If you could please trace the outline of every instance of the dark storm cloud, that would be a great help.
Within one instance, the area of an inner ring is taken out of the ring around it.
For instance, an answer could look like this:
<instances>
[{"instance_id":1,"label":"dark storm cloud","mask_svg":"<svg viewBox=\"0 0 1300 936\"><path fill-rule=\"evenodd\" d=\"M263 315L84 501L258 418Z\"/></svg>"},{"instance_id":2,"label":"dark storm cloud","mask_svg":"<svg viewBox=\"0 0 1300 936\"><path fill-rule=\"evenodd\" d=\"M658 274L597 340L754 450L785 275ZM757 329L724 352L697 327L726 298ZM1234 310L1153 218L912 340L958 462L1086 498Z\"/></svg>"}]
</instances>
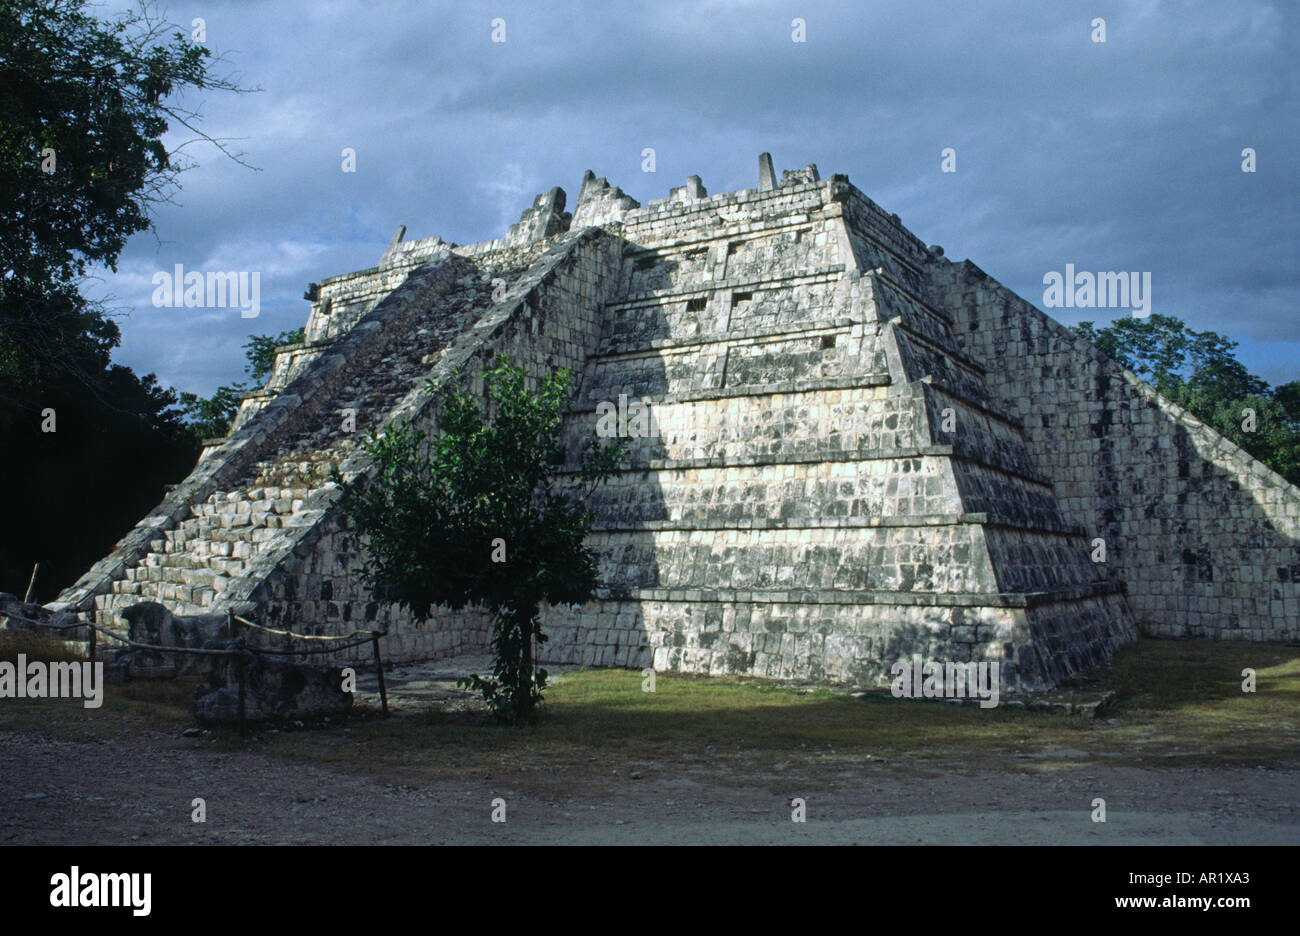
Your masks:
<instances>
[{"instance_id":1,"label":"dark storm cloud","mask_svg":"<svg viewBox=\"0 0 1300 936\"><path fill-rule=\"evenodd\" d=\"M204 3L170 8L173 20L206 19L209 46L231 53L230 66L261 94L206 98L204 127L215 136L234 137L258 173L205 151L174 206L158 216L158 238L137 236L107 286L131 311L119 360L176 386L205 392L239 375L245 336L299 326L307 310L301 292L307 281L373 264L399 222L412 238L436 234L462 243L498 236L538 192L559 183L574 200L582 171L590 167L644 202L699 173L712 193L755 185L757 152L771 150L780 169L816 162L824 173L841 172L924 239L943 244L952 260L967 257L1041 306L1044 273L1065 268L1152 271L1154 309L1239 338L1246 363L1274 383L1295 378L1297 301L1296 16L1289 5L1245 0L1235 3L1044 3L791 3ZM177 263L189 269L262 271L262 313L242 320L236 310L154 309L149 277ZM1116 310L1053 310L1064 321L1109 320ZM940 149L957 149L958 172L940 173ZM1242 148L1258 150L1259 172L1240 172ZM1106 18L1107 43L1089 41L1091 18ZM340 172L342 148L356 148L357 173ZM489 41L494 17L506 19L507 43ZM656 149L657 173L639 170L644 147ZM795 16L807 22L807 43L790 41Z\"/></svg>"}]
</instances>

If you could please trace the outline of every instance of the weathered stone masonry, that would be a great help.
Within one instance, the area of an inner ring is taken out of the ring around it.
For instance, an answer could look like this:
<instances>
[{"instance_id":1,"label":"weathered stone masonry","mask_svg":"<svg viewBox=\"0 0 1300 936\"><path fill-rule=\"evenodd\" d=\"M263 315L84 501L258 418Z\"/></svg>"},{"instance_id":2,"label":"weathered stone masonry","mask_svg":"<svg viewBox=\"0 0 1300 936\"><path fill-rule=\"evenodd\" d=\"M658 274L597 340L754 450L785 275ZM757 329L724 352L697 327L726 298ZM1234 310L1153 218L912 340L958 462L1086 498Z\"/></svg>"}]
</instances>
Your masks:
<instances>
[{"instance_id":1,"label":"weathered stone masonry","mask_svg":"<svg viewBox=\"0 0 1300 936\"><path fill-rule=\"evenodd\" d=\"M309 634L385 628L390 659L428 659L486 646L490 626L482 614L444 612L420 627L394 607L371 601L356 574L359 544L338 524L330 466L350 477L370 470L357 435L400 417L432 428L426 378L442 385L459 369L479 392L483 366L505 353L538 376L563 365L582 375L567 429L574 456L601 403L646 402L658 433L634 439L628 463L593 500L603 585L588 606L547 610L548 660L874 685L886 680L889 664L917 652L933 660L1000 660L1008 688L1042 689L1093 665L1135 634L1135 618L1159 633L1296 641L1300 493L968 263L950 264L838 175L821 181L814 166L776 176L764 157L758 188L709 197L698 177L646 207L588 172L571 215L560 188L541 195L502 239L462 247L433 238L404 244L401 228L376 267L313 284L304 342L280 349L265 389L247 395L230 437L206 450L194 472L53 606L117 624L121 609L148 598L184 614L231 608ZM1092 539L1106 539L1108 562L1091 561Z\"/></svg>"},{"instance_id":2,"label":"weathered stone masonry","mask_svg":"<svg viewBox=\"0 0 1300 936\"><path fill-rule=\"evenodd\" d=\"M1300 491L1288 482L987 275L971 262L938 264L935 280L944 305L955 313L963 346L990 367L989 387L1020 414L1031 458L1052 481L1063 514L1107 542L1108 564L1128 588L1129 602L1139 622L1153 633L1166 636L1294 642L1300 635Z\"/></svg>"}]
</instances>

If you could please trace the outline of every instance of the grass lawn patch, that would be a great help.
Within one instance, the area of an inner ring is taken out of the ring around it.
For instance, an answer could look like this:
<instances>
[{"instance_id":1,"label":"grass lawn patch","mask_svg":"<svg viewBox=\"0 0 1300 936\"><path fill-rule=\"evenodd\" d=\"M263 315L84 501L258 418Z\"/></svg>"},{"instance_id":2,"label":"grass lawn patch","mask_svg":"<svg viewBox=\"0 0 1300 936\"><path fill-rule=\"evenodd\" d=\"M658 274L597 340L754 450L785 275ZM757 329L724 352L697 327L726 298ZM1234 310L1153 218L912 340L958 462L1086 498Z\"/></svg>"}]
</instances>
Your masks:
<instances>
[{"instance_id":1,"label":"grass lawn patch","mask_svg":"<svg viewBox=\"0 0 1300 936\"><path fill-rule=\"evenodd\" d=\"M597 669L566 673L548 690L540 723L529 727L501 727L480 711L429 709L382 718L370 706L358 705L350 718L302 731L255 728L245 742L233 726L185 743L222 753L243 750L375 777L377 781L407 785L464 777L561 793L610 787L638 779L745 785L848 782L874 771L905 771L914 776L957 770L1062 770L1097 762L1138 767L1295 767L1300 761L1300 647L1142 639L1122 649L1110 663L1052 695L1056 698L1091 699L1114 693L1096 718L1057 714L1021 707L897 700L882 692L859 697L828 690L802 690L752 679L657 675L655 693L643 692L640 671ZM82 738L148 729L179 730L192 724L193 679L109 685L102 710L84 710L77 700L0 700L0 728ZM1257 692L1242 693L1243 668L1256 670Z\"/></svg>"}]
</instances>

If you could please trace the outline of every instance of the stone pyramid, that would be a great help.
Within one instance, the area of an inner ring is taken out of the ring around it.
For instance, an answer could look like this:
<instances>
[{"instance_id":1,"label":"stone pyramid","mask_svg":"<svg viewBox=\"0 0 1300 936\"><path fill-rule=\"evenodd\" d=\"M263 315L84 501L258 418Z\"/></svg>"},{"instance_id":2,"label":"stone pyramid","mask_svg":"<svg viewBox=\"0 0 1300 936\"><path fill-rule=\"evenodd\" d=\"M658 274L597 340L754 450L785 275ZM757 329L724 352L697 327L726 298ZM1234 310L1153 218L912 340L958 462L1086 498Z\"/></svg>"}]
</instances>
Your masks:
<instances>
[{"instance_id":1,"label":"stone pyramid","mask_svg":"<svg viewBox=\"0 0 1300 936\"><path fill-rule=\"evenodd\" d=\"M602 587L586 607L547 609L545 660L868 686L887 684L895 660L1000 661L1004 689L1045 689L1095 665L1136 634L1137 622L1165 635L1296 641L1300 579L1300 492L968 263L947 262L838 174L822 181L814 165L777 176L764 153L757 188L709 197L698 176L644 207L589 171L571 215L561 188L542 194L502 239L459 247L436 238L404 243L401 228L376 267L311 284L304 342L280 348L266 388L247 395L229 437L209 444L192 474L52 606L120 627L120 611L141 600L160 601L178 615L232 609L270 625L313 634L384 628L388 659L423 660L486 647L491 626L483 614L440 612L425 626L369 596L357 574L359 543L339 525L329 467L353 477L371 468L356 440L370 428L400 417L431 425L427 377L444 384L458 368L480 392L483 365L503 353L538 375L565 365L582 377L566 427L574 454L603 413L640 409L628 462L591 502L598 519L589 542L601 555Z\"/></svg>"}]
</instances>

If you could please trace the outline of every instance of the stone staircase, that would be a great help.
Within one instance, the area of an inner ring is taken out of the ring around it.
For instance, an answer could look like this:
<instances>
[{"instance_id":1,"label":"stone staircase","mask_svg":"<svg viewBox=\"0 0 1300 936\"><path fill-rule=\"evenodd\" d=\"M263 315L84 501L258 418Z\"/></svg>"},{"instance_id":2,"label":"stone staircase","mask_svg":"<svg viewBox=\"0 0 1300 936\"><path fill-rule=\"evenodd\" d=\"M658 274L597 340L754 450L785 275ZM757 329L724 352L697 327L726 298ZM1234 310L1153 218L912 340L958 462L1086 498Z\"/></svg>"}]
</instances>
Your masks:
<instances>
[{"instance_id":1,"label":"stone staircase","mask_svg":"<svg viewBox=\"0 0 1300 936\"><path fill-rule=\"evenodd\" d=\"M269 402L305 384L320 383L313 418L299 418L251 446L243 446L243 459L232 458L223 440L206 452L204 460L225 477L199 496L181 497L176 519L160 525L146 543L92 595L93 618L104 627L124 628L119 612L141 601L157 601L176 614L211 613L247 597L265 576L267 563L282 561L288 549L322 521L336 487L330 479L333 469L364 470L365 458L358 441L423 392L423 384L458 337L463 337L530 268L549 245L542 242L497 251L483 261L454 256L449 244L435 261L442 264L440 288L420 297L418 309L397 328L369 328L367 314L360 314L351 334L382 345L367 367L352 370L343 380L320 381L313 368L338 349L339 337L280 348L266 390L247 394L231 438L259 435L261 410ZM412 266L408 276L424 267Z\"/></svg>"},{"instance_id":2,"label":"stone staircase","mask_svg":"<svg viewBox=\"0 0 1300 936\"><path fill-rule=\"evenodd\" d=\"M248 569L249 561L278 530L304 525L302 508L313 489L309 472L317 470L323 461L279 464L282 474L303 469L305 476L298 479L301 486L277 485L271 487L272 477L259 478L259 483L268 485L214 493L204 503L192 506L193 517L183 521L177 528L164 531L162 539L151 541L150 550L136 566L125 570L123 579L112 582L112 593L95 597L96 610L110 612L100 617L100 623L112 623L112 613L137 602L150 600L164 604L177 615L210 613L219 598Z\"/></svg>"}]
</instances>

